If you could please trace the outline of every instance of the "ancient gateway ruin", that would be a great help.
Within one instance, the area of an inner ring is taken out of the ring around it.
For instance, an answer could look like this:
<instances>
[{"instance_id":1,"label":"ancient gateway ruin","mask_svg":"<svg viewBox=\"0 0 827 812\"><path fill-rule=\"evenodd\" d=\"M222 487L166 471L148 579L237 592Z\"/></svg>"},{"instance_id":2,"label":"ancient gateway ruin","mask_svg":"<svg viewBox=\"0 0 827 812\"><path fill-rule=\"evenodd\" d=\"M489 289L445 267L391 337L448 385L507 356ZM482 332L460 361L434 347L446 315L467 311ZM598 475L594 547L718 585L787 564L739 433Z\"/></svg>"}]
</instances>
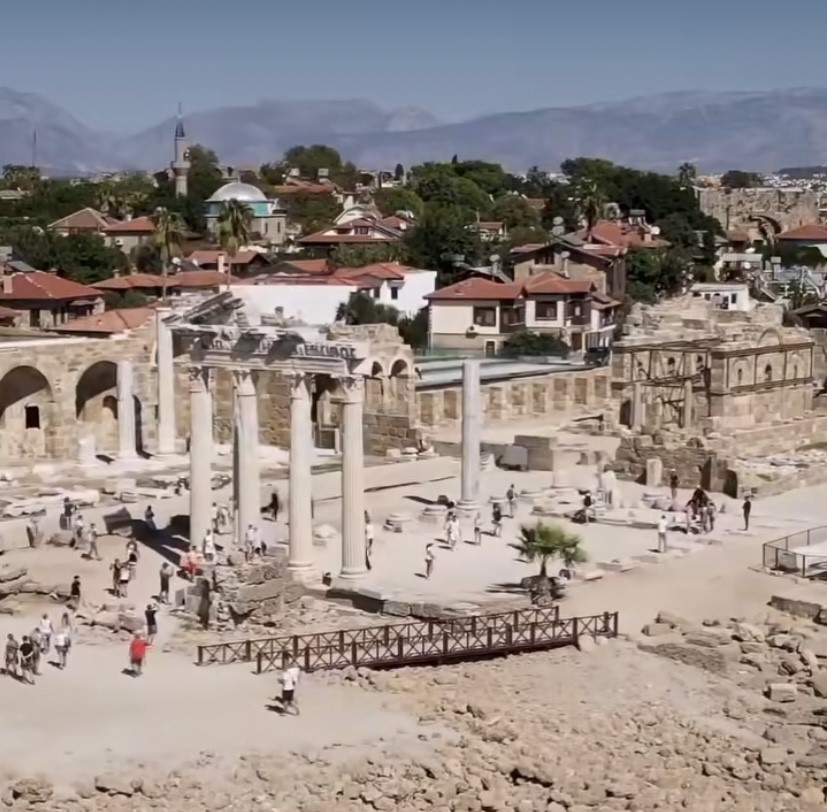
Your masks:
<instances>
[{"instance_id":1,"label":"ancient gateway ruin","mask_svg":"<svg viewBox=\"0 0 827 812\"><path fill-rule=\"evenodd\" d=\"M211 522L212 484L212 463L214 456L212 373L217 370L229 371L233 379L233 477L239 539L249 525L257 526L260 520L259 425L257 379L265 374L276 374L290 386L289 417L289 568L296 577L308 576L313 569L311 459L314 442L311 412L318 389L334 393L341 406L342 494L342 579L358 579L366 574L364 479L364 408L366 379L376 372L370 341L335 340L325 328L250 325L241 301L221 295L194 310L165 318L163 329L170 332L182 351L174 361L167 335L159 345L159 440L170 448L174 447L175 403L172 364L183 365L188 372L190 413L190 536L196 543L206 535Z\"/></svg>"}]
</instances>

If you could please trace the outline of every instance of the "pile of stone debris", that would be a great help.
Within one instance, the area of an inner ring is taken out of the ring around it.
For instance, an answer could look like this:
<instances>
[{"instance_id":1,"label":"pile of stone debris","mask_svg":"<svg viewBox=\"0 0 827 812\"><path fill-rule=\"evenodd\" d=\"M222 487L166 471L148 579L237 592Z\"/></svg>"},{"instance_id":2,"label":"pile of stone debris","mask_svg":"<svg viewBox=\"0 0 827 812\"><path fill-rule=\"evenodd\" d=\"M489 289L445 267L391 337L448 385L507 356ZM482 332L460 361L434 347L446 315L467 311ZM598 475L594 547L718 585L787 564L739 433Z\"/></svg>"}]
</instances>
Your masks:
<instances>
[{"instance_id":1,"label":"pile of stone debris","mask_svg":"<svg viewBox=\"0 0 827 812\"><path fill-rule=\"evenodd\" d=\"M125 812L158 809L305 812L445 812L662 812L685 809L695 812L817 812L825 809L825 764L810 753L827 741L827 728L816 710L775 703L718 675L646 653L622 640L580 652L569 650L510 657L488 662L382 672L329 673L323 679L345 683L351 691L373 690L419 717L418 742L376 742L372 748L360 747L351 758L334 744L321 751L244 757L227 772L217 754L201 753L196 764L163 775L146 767L98 777L64 796L42 779L10 781L4 799L13 808L57 812ZM794 628L771 633L798 635Z\"/></svg>"}]
</instances>

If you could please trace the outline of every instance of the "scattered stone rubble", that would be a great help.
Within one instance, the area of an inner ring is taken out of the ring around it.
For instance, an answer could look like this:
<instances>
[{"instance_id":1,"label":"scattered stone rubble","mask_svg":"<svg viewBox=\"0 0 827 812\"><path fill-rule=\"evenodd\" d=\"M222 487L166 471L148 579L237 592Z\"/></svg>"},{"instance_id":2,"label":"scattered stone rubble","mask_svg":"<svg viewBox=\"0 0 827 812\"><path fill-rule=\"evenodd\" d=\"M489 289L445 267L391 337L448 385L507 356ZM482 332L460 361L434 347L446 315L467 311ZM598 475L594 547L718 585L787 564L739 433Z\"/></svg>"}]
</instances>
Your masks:
<instances>
[{"instance_id":1,"label":"scattered stone rubble","mask_svg":"<svg viewBox=\"0 0 827 812\"><path fill-rule=\"evenodd\" d=\"M417 812L453 810L460 812L664 812L685 809L695 812L815 812L825 809L824 775L827 764L827 715L775 703L720 677L644 653L627 642L619 641L594 646L589 654L570 650L512 657L489 662L386 672L354 671L317 674L313 680L347 683L352 691L375 690L418 716L420 727L419 742L377 741L367 754L361 749L351 756L334 746L315 752L242 757L228 773L216 753L202 753L196 762L164 774L144 765L98 776L62 795L43 777L10 776L3 799L10 808L52 812L120 812L181 809L299 812ZM764 630L745 624L679 631L684 624L664 613L658 622L674 634L729 634L733 643L758 643L757 637L778 634L798 635L796 621L789 632Z\"/></svg>"}]
</instances>

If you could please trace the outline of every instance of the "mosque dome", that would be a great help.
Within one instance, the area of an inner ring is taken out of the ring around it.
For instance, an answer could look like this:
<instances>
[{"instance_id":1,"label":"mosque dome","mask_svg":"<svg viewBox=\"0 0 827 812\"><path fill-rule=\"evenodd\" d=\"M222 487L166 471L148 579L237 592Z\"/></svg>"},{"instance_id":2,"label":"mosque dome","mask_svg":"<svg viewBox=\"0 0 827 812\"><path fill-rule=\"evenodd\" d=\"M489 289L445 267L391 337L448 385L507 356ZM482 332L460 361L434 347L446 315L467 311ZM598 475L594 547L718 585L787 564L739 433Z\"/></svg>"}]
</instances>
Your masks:
<instances>
[{"instance_id":1,"label":"mosque dome","mask_svg":"<svg viewBox=\"0 0 827 812\"><path fill-rule=\"evenodd\" d=\"M207 202L212 203L222 203L233 200L245 203L258 203L267 202L267 197L262 191L253 185L239 182L231 182L221 187L209 198Z\"/></svg>"}]
</instances>

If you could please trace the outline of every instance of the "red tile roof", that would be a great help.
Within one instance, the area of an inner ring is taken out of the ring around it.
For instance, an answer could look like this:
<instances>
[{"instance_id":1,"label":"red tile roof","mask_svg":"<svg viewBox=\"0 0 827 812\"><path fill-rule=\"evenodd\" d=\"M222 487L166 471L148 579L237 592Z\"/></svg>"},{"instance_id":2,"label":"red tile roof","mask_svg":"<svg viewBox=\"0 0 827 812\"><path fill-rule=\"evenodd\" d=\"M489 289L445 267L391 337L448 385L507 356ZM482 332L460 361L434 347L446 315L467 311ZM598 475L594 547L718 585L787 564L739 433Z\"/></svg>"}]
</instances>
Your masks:
<instances>
[{"instance_id":1,"label":"red tile roof","mask_svg":"<svg viewBox=\"0 0 827 812\"><path fill-rule=\"evenodd\" d=\"M335 271L336 274L353 278L366 275L372 276L378 279L393 280L404 280L406 274L417 273L418 269L403 265L397 262L389 262L385 263L375 263L367 266L355 268L340 268Z\"/></svg>"},{"instance_id":2,"label":"red tile roof","mask_svg":"<svg viewBox=\"0 0 827 812\"><path fill-rule=\"evenodd\" d=\"M333 275L279 275L262 274L234 281L232 285L282 285L291 286L295 285L312 286L352 286L357 283L350 279Z\"/></svg>"},{"instance_id":3,"label":"red tile roof","mask_svg":"<svg viewBox=\"0 0 827 812\"><path fill-rule=\"evenodd\" d=\"M110 218L95 209L90 207L87 207L70 214L50 224L48 228L58 230L62 229L84 231L103 231L112 225L118 222L114 218Z\"/></svg>"},{"instance_id":4,"label":"red tile roof","mask_svg":"<svg viewBox=\"0 0 827 812\"><path fill-rule=\"evenodd\" d=\"M41 271L35 271L26 273L14 273L7 276L11 279L11 292L7 293L0 289L0 301L69 301L79 299L95 299L100 298L101 292L95 288L77 283L60 277L55 274Z\"/></svg>"},{"instance_id":5,"label":"red tile roof","mask_svg":"<svg viewBox=\"0 0 827 812\"><path fill-rule=\"evenodd\" d=\"M500 283L485 279L471 278L428 294L425 298L433 301L484 300L509 301L534 294L586 294L592 290L593 284L587 280L574 280L565 278L553 272L547 272L532 276L521 282Z\"/></svg>"},{"instance_id":6,"label":"red tile roof","mask_svg":"<svg viewBox=\"0 0 827 812\"><path fill-rule=\"evenodd\" d=\"M113 309L100 314L88 316L70 321L53 329L63 332L104 333L109 334L141 328L154 316L155 310L150 307Z\"/></svg>"},{"instance_id":7,"label":"red tile roof","mask_svg":"<svg viewBox=\"0 0 827 812\"><path fill-rule=\"evenodd\" d=\"M237 277L214 270L200 270L196 271L183 271L175 275L170 277L170 286L182 288L208 288L231 284L236 284L240 281Z\"/></svg>"},{"instance_id":8,"label":"red tile roof","mask_svg":"<svg viewBox=\"0 0 827 812\"><path fill-rule=\"evenodd\" d=\"M132 233L153 233L156 228L150 216L141 216L128 221L116 222L108 226L105 230L107 234Z\"/></svg>"},{"instance_id":9,"label":"red tile roof","mask_svg":"<svg viewBox=\"0 0 827 812\"><path fill-rule=\"evenodd\" d=\"M258 258L263 258L259 252L248 250L239 251L235 256L231 256L220 250L196 250L185 259L199 265L212 264L217 265L220 256L224 254L228 263L232 265L246 266Z\"/></svg>"},{"instance_id":10,"label":"red tile roof","mask_svg":"<svg viewBox=\"0 0 827 812\"><path fill-rule=\"evenodd\" d=\"M376 236L347 234L327 234L326 231L321 231L300 239L298 242L304 244L335 244L346 243L350 244L367 243L380 243L397 242L399 238L391 235Z\"/></svg>"},{"instance_id":11,"label":"red tile roof","mask_svg":"<svg viewBox=\"0 0 827 812\"><path fill-rule=\"evenodd\" d=\"M652 234L647 227L632 224L613 221L598 221L594 226L590 234L585 228L577 232L577 237L587 243L601 243L618 247L653 248L664 248L669 247L670 243ZM650 236L646 240L646 235Z\"/></svg>"},{"instance_id":12,"label":"red tile roof","mask_svg":"<svg viewBox=\"0 0 827 812\"><path fill-rule=\"evenodd\" d=\"M285 260L279 263L279 266L285 265L295 269L301 273L312 274L321 274L330 272L331 268L327 259L307 259L303 260Z\"/></svg>"},{"instance_id":13,"label":"red tile roof","mask_svg":"<svg viewBox=\"0 0 827 812\"><path fill-rule=\"evenodd\" d=\"M783 233L777 238L783 240L793 240L822 241L827 242L827 227L817 224L807 224Z\"/></svg>"},{"instance_id":14,"label":"red tile roof","mask_svg":"<svg viewBox=\"0 0 827 812\"><path fill-rule=\"evenodd\" d=\"M96 287L102 290L126 290L140 288L150 288L163 287L164 283L164 278L160 275L141 273L135 273L122 276L114 277L96 283ZM175 275L168 276L168 284L171 285Z\"/></svg>"},{"instance_id":15,"label":"red tile roof","mask_svg":"<svg viewBox=\"0 0 827 812\"><path fill-rule=\"evenodd\" d=\"M278 196L306 194L323 194L336 192L338 188L334 183L319 183L308 181L288 179L284 184L274 187L274 193Z\"/></svg>"}]
</instances>

